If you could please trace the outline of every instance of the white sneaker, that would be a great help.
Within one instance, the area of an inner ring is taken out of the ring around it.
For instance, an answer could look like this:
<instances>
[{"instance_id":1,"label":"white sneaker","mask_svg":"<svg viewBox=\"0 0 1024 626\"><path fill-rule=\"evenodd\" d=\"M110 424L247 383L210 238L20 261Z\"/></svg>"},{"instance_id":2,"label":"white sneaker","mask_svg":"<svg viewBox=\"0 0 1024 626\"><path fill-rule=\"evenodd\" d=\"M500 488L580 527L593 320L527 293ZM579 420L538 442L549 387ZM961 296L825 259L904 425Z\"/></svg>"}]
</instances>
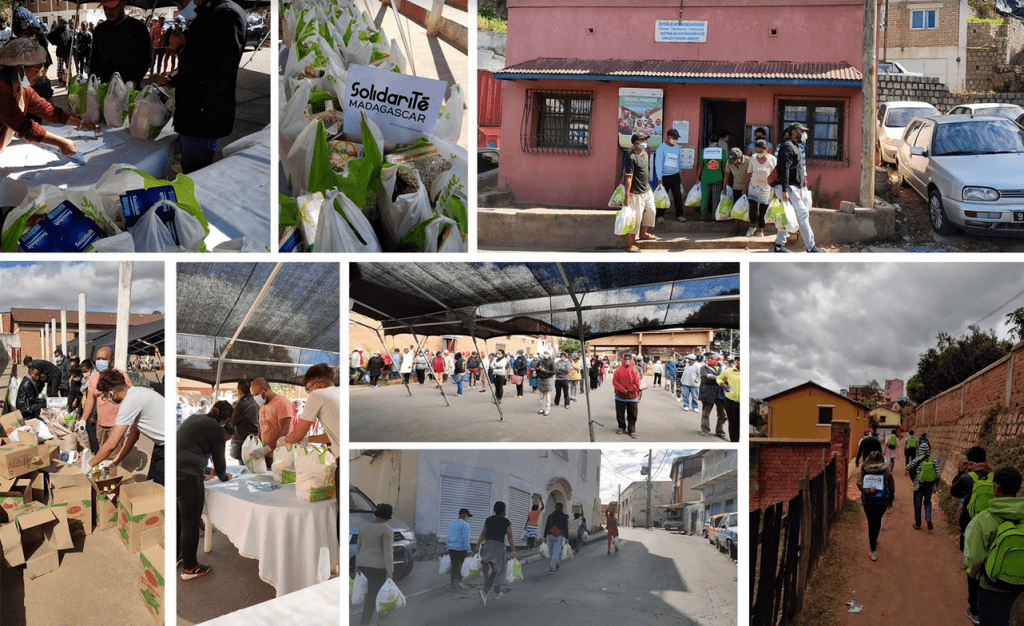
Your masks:
<instances>
[{"instance_id":1,"label":"white sneaker","mask_svg":"<svg viewBox=\"0 0 1024 626\"><path fill-rule=\"evenodd\" d=\"M876 551L871 551L870 556L871 561L877 561L877 555Z\"/></svg>"},{"instance_id":2,"label":"white sneaker","mask_svg":"<svg viewBox=\"0 0 1024 626\"><path fill-rule=\"evenodd\" d=\"M687 221L685 217L681 216L678 216L677 219L679 222L684 223Z\"/></svg>"},{"instance_id":3,"label":"white sneaker","mask_svg":"<svg viewBox=\"0 0 1024 626\"><path fill-rule=\"evenodd\" d=\"M756 231L756 227L750 227L746 233L746 238L751 238Z\"/></svg>"},{"instance_id":4,"label":"white sneaker","mask_svg":"<svg viewBox=\"0 0 1024 626\"><path fill-rule=\"evenodd\" d=\"M662 223L665 221L664 217L658 217L656 221L658 223Z\"/></svg>"},{"instance_id":5,"label":"white sneaker","mask_svg":"<svg viewBox=\"0 0 1024 626\"><path fill-rule=\"evenodd\" d=\"M680 398L676 398L676 402L682 402L682 399ZM684 408L685 410L685 407Z\"/></svg>"}]
</instances>

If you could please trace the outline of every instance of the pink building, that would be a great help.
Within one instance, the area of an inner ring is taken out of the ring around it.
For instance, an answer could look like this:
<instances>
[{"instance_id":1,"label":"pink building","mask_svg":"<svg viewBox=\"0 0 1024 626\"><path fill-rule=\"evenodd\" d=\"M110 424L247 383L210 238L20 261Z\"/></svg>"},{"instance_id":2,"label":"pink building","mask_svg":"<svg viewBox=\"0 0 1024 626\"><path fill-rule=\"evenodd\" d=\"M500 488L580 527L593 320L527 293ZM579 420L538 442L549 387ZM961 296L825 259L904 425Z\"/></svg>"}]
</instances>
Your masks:
<instances>
[{"instance_id":1,"label":"pink building","mask_svg":"<svg viewBox=\"0 0 1024 626\"><path fill-rule=\"evenodd\" d=\"M883 395L883 404L889 405L891 403L895 402L899 397L904 396L904 381L897 379L893 380L886 380Z\"/></svg>"},{"instance_id":2,"label":"pink building","mask_svg":"<svg viewBox=\"0 0 1024 626\"><path fill-rule=\"evenodd\" d=\"M841 200L858 200L861 114L861 49L863 2L852 0L782 0L768 4L759 0L688 0L682 10L677 0L636 3L612 0L571 0L555 4L541 0L508 0L508 35L505 69L494 75L504 81L502 119L503 143L499 187L511 187L517 200L550 205L604 207L619 179L632 128L648 128L652 151L673 125L681 130L680 146L694 148L697 156L711 134L725 127L731 131L730 147L747 148L754 126L766 127L770 143L777 144L783 127L798 120L811 128L807 148L808 184L813 188L820 174L822 192L841 192ZM696 182L696 164L682 171L683 192Z\"/></svg>"}]
</instances>

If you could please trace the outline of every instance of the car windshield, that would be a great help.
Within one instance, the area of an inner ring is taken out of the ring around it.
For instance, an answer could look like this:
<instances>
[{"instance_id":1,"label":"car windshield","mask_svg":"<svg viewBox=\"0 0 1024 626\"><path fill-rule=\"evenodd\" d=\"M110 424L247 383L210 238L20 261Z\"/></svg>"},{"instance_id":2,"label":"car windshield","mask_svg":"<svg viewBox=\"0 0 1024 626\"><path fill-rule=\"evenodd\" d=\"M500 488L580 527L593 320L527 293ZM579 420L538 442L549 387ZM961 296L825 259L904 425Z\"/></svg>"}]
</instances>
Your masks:
<instances>
[{"instance_id":1,"label":"car windshield","mask_svg":"<svg viewBox=\"0 0 1024 626\"><path fill-rule=\"evenodd\" d=\"M723 527L736 526L738 525L738 519L736 514L730 514L723 523Z\"/></svg>"},{"instance_id":2,"label":"car windshield","mask_svg":"<svg viewBox=\"0 0 1024 626\"><path fill-rule=\"evenodd\" d=\"M934 107L920 107L918 108L890 108L885 120L885 126L889 128L899 128L907 126L913 118L934 115L939 113Z\"/></svg>"},{"instance_id":3,"label":"car windshield","mask_svg":"<svg viewBox=\"0 0 1024 626\"><path fill-rule=\"evenodd\" d=\"M937 125L931 156L975 155L1013 153L1024 152L1024 129L1009 120L971 120Z\"/></svg>"},{"instance_id":4,"label":"car windshield","mask_svg":"<svg viewBox=\"0 0 1024 626\"><path fill-rule=\"evenodd\" d=\"M1015 105L1004 105L1006 106L990 107L985 107L979 108L974 111L975 115L995 116L1002 117L1012 120L1024 113L1024 109Z\"/></svg>"},{"instance_id":5,"label":"car windshield","mask_svg":"<svg viewBox=\"0 0 1024 626\"><path fill-rule=\"evenodd\" d=\"M364 495L360 492L350 490L350 512L359 513L373 513L376 509L375 505Z\"/></svg>"}]
</instances>

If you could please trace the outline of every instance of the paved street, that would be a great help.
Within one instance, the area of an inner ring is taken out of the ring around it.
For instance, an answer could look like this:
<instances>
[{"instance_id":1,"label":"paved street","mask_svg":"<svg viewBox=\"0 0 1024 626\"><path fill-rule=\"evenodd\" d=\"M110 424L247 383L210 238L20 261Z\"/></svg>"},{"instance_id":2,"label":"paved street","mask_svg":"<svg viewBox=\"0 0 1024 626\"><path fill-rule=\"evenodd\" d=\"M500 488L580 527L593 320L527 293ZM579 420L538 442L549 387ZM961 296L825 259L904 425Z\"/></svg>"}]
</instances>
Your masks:
<instances>
[{"instance_id":1,"label":"paved street","mask_svg":"<svg viewBox=\"0 0 1024 626\"><path fill-rule=\"evenodd\" d=\"M622 528L621 552L607 555L604 542L589 543L576 558L563 563L557 575L549 576L547 562L537 561L523 565L524 580L513 582L510 592L499 599L489 596L487 606L482 606L479 594L483 579L476 578L468 580L469 592L451 592L447 584L447 575L437 576L440 588L417 594L411 590L405 608L392 612L381 622L390 626L449 626L453 624L493 625L520 624L571 624L624 622L634 626L653 624L674 624L692 626L733 626L737 619L737 567L728 557L717 551L702 538L669 533L661 529ZM358 623L358 607L352 607L352 623ZM415 566L437 568L432 561Z\"/></svg>"},{"instance_id":2,"label":"paved street","mask_svg":"<svg viewBox=\"0 0 1024 626\"><path fill-rule=\"evenodd\" d=\"M582 391L568 409L552 405L550 415L539 415L539 393L531 393L527 384L523 399L514 399L515 387L506 385L502 408L504 420L500 421L489 391L481 394L478 388L464 387L464 396L456 397L454 384L446 383L443 388L452 406L448 408L439 390L429 381L422 386L411 384L411 398L400 382L370 389L365 383L350 388L350 439L355 442L430 441L496 441L500 442L543 441L588 442L589 438L585 398ZM638 441L658 442L669 441L688 442L721 441L700 436L700 413L684 411L672 394L652 386L642 395L637 423ZM628 442L633 440L624 435L616 435L615 407L611 382L608 376L605 383L590 395L596 442ZM710 418L714 429L715 412Z\"/></svg>"}]
</instances>

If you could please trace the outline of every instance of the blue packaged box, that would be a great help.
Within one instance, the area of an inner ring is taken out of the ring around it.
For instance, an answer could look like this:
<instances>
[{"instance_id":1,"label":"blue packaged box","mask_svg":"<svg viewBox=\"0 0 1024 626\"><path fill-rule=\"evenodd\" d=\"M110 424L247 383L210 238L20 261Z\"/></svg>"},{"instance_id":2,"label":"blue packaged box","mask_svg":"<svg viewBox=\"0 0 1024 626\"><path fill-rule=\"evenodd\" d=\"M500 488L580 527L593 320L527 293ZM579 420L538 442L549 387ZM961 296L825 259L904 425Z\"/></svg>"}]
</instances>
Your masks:
<instances>
[{"instance_id":1,"label":"blue packaged box","mask_svg":"<svg viewBox=\"0 0 1024 626\"><path fill-rule=\"evenodd\" d=\"M31 228L19 239L19 243L25 252L81 252L86 250L97 240L104 237L104 231L70 201L64 201L50 212L37 224Z\"/></svg>"},{"instance_id":2,"label":"blue packaged box","mask_svg":"<svg viewBox=\"0 0 1024 626\"><path fill-rule=\"evenodd\" d=\"M120 195L120 199L123 217L126 230L134 226L145 212L161 201L166 200L177 202L176 195L173 186L166 185L147 189L131 190Z\"/></svg>"}]
</instances>

